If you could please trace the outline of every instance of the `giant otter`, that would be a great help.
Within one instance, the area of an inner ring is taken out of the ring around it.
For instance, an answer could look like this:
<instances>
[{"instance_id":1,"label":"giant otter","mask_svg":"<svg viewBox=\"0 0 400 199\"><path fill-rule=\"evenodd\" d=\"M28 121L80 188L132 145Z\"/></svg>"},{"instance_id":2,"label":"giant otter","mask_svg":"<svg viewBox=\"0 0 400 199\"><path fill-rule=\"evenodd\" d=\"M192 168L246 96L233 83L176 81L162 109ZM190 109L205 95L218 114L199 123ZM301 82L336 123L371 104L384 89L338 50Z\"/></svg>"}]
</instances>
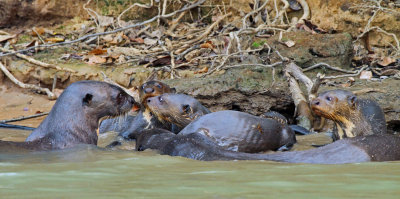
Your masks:
<instances>
[{"instance_id":1,"label":"giant otter","mask_svg":"<svg viewBox=\"0 0 400 199\"><path fill-rule=\"evenodd\" d=\"M171 94L167 93L156 97L148 98L147 105L151 111L151 112L155 114L160 121L167 122L174 124L181 128L185 127L190 123L201 116L202 116L211 112L193 97L183 94Z\"/></svg>"},{"instance_id":2,"label":"giant otter","mask_svg":"<svg viewBox=\"0 0 400 199\"><path fill-rule=\"evenodd\" d=\"M184 128L178 134L187 134L195 132L204 134L219 145L229 150L245 152L257 152L271 150L277 150L282 147L286 149L291 147L296 141L294 133L286 124L282 123L277 120L273 119L257 117L246 113L235 111L222 111L211 113L196 100L192 97L182 94L164 94L157 97L149 98L147 103L152 112L162 120L166 120Z\"/></svg>"},{"instance_id":3,"label":"giant otter","mask_svg":"<svg viewBox=\"0 0 400 199\"><path fill-rule=\"evenodd\" d=\"M176 135L168 131L160 129L151 129L141 133L136 142L136 150L141 151L148 149L153 149L158 150L162 155L180 156L197 160L203 160L207 161L216 160L268 160L281 162L300 163L325 164L335 164L354 163L374 161L393 161L400 160L400 137L395 135L385 134L362 136L351 138L346 138L318 148L303 151L279 152L272 154L260 154L236 152L225 149L219 146L204 135L198 133L182 134Z\"/></svg>"},{"instance_id":4,"label":"giant otter","mask_svg":"<svg viewBox=\"0 0 400 199\"><path fill-rule=\"evenodd\" d=\"M168 85L158 81L153 80L144 83L138 88L140 101L140 110L136 117L134 116L128 115L126 119L122 117L118 118L107 119L101 122L99 129L99 133L111 131L119 132L121 136L127 139L135 139L136 133L144 129L151 128L163 128L175 131L177 131L177 128L172 129L171 124L167 123L163 123L158 120L150 111L147 106L147 100L148 98L160 95L164 93L174 93L176 92L175 88L168 87Z\"/></svg>"},{"instance_id":5,"label":"giant otter","mask_svg":"<svg viewBox=\"0 0 400 199\"><path fill-rule=\"evenodd\" d=\"M29 136L24 143L0 141L0 151L8 150L11 148L17 148L33 150L39 150L62 149L72 147L78 144L92 144L97 145L97 135L96 131L100 118L108 116L118 116L124 114L130 110L134 104L137 104L134 99L119 87L104 82L92 81L82 81L74 83L67 87L57 100L49 114L39 126Z\"/></svg>"},{"instance_id":6,"label":"giant otter","mask_svg":"<svg viewBox=\"0 0 400 199\"><path fill-rule=\"evenodd\" d=\"M377 134L383 134L387 132L385 117L383 112L379 105L374 101L367 99L358 99L352 92L343 90L330 90L319 94L318 97L312 100L311 105L312 110L319 116L333 120L335 124L333 135L334 141L342 138L359 136Z\"/></svg>"}]
</instances>

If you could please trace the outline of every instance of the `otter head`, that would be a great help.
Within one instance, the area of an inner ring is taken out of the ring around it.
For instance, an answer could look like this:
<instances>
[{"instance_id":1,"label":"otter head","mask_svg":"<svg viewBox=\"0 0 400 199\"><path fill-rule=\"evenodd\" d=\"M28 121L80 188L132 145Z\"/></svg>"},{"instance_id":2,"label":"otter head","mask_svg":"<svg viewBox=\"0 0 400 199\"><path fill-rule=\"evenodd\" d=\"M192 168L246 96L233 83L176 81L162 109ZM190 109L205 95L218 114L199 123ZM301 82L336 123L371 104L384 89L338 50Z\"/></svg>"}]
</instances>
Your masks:
<instances>
[{"instance_id":1,"label":"otter head","mask_svg":"<svg viewBox=\"0 0 400 199\"><path fill-rule=\"evenodd\" d=\"M157 118L161 121L166 121L174 124L182 128L186 126L191 122L197 118L205 114L210 113L210 111L202 105L194 98L187 95L181 94L171 94L167 93L159 96L153 97L147 99L147 105L151 111L151 112L155 114Z\"/></svg>"},{"instance_id":2,"label":"otter head","mask_svg":"<svg viewBox=\"0 0 400 199\"><path fill-rule=\"evenodd\" d=\"M146 82L139 87L139 95L140 101L145 107L146 105L146 100L151 97L158 96L164 93L175 93L177 89L173 88L172 88L165 84L159 81L151 80L153 81L150 81Z\"/></svg>"},{"instance_id":3,"label":"otter head","mask_svg":"<svg viewBox=\"0 0 400 199\"><path fill-rule=\"evenodd\" d=\"M52 142L56 148L64 148L78 143L97 144L97 136L96 129L98 128L99 120L103 117L111 117L124 114L130 110L134 104L137 104L134 99L125 92L120 87L103 82L95 81L80 81L74 83L67 87L57 100L49 114L39 126L27 139L27 141L33 141L47 136L53 138Z\"/></svg>"},{"instance_id":4,"label":"otter head","mask_svg":"<svg viewBox=\"0 0 400 199\"><path fill-rule=\"evenodd\" d=\"M55 112L60 112L60 114L70 112L74 115L81 113L85 116L86 120L94 120L98 121L100 118L108 116L113 117L127 113L131 109L133 105L137 105L137 102L123 90L119 87L105 82L93 81L80 81L74 83L67 87L63 93L60 96L56 103L61 105L55 105L56 109L62 109L64 110L55 110ZM68 111L63 109L69 109Z\"/></svg>"},{"instance_id":5,"label":"otter head","mask_svg":"<svg viewBox=\"0 0 400 199\"><path fill-rule=\"evenodd\" d=\"M357 98L352 92L343 90L332 90L330 91L326 91L319 94L317 98L313 99L311 102L311 107L316 115L330 119L334 121L343 123L347 122L356 111L357 103Z\"/></svg>"}]
</instances>

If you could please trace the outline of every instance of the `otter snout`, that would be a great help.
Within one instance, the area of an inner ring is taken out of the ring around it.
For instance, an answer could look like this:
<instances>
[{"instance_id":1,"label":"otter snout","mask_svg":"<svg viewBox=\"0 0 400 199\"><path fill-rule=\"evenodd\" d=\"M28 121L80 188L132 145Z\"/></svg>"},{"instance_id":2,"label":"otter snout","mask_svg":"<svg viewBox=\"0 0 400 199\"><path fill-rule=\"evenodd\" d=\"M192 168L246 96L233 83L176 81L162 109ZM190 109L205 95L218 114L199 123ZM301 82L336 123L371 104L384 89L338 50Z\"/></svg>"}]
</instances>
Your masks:
<instances>
[{"instance_id":1,"label":"otter snout","mask_svg":"<svg viewBox=\"0 0 400 199\"><path fill-rule=\"evenodd\" d=\"M320 99L318 98L316 98L311 101L311 106L316 106L320 105Z\"/></svg>"},{"instance_id":2,"label":"otter snout","mask_svg":"<svg viewBox=\"0 0 400 199\"><path fill-rule=\"evenodd\" d=\"M144 93L149 94L149 93L153 93L154 92L154 88L150 87L148 87L144 89Z\"/></svg>"}]
</instances>

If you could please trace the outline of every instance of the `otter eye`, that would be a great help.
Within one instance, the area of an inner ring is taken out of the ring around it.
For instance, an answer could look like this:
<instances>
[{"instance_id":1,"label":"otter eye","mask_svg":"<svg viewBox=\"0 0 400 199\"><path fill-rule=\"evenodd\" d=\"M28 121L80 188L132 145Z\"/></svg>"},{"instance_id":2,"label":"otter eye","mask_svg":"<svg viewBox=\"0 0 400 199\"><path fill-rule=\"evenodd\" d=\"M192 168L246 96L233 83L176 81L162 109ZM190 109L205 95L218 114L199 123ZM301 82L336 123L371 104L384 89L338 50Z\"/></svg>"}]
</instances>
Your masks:
<instances>
[{"instance_id":1,"label":"otter eye","mask_svg":"<svg viewBox=\"0 0 400 199\"><path fill-rule=\"evenodd\" d=\"M326 99L328 101L332 101L332 98L329 96L327 96Z\"/></svg>"},{"instance_id":2,"label":"otter eye","mask_svg":"<svg viewBox=\"0 0 400 199\"><path fill-rule=\"evenodd\" d=\"M164 100L162 96L160 96L159 99L160 102L164 102Z\"/></svg>"},{"instance_id":3,"label":"otter eye","mask_svg":"<svg viewBox=\"0 0 400 199\"><path fill-rule=\"evenodd\" d=\"M156 85L156 86L161 89L163 87L159 84Z\"/></svg>"},{"instance_id":4,"label":"otter eye","mask_svg":"<svg viewBox=\"0 0 400 199\"><path fill-rule=\"evenodd\" d=\"M117 99L117 103L121 103L124 97L123 93L121 91L117 96L116 101Z\"/></svg>"},{"instance_id":5,"label":"otter eye","mask_svg":"<svg viewBox=\"0 0 400 199\"><path fill-rule=\"evenodd\" d=\"M186 104L187 105L183 105L182 108L183 112L188 113L190 112L190 105Z\"/></svg>"}]
</instances>

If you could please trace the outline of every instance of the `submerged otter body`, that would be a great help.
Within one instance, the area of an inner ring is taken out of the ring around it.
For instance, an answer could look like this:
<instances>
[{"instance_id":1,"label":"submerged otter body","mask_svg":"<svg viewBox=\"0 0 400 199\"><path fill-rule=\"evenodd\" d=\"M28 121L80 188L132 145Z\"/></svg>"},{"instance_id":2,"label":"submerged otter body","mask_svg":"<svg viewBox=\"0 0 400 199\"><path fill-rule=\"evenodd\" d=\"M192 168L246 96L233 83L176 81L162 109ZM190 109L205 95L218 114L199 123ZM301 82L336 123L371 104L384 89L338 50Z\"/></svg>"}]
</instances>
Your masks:
<instances>
[{"instance_id":1,"label":"submerged otter body","mask_svg":"<svg viewBox=\"0 0 400 199\"><path fill-rule=\"evenodd\" d=\"M208 137L220 146L229 150L244 152L258 152L272 150L277 150L282 147L291 148L296 141L294 132L286 125L284 125L278 121L273 119L257 117L246 113L235 111L231 111L221 111L208 114L199 118L184 128L179 134L188 134L196 132L204 135Z\"/></svg>"},{"instance_id":2,"label":"submerged otter body","mask_svg":"<svg viewBox=\"0 0 400 199\"><path fill-rule=\"evenodd\" d=\"M148 98L160 95L164 93L174 93L176 88L172 88L165 84L161 82L157 81L149 81L141 85L138 89L140 101L141 104L139 113L135 116L128 115L126 118L122 118L106 119L100 124L99 133L111 131L119 132L121 136L127 139L135 139L138 133L144 129L155 128L164 128L169 130L173 130L171 124L167 123L160 122L150 111L147 106L147 100Z\"/></svg>"},{"instance_id":3,"label":"submerged otter body","mask_svg":"<svg viewBox=\"0 0 400 199\"><path fill-rule=\"evenodd\" d=\"M136 103L133 98L120 88L116 86L103 82L93 81L82 81L74 83L67 87L57 100L49 114L39 126L28 137L24 143L0 141L0 150L11 146L22 149L37 150L64 149L79 144L92 144L97 145L97 135L96 131L100 118L108 116L116 116L127 113L132 107Z\"/></svg>"},{"instance_id":4,"label":"submerged otter body","mask_svg":"<svg viewBox=\"0 0 400 199\"><path fill-rule=\"evenodd\" d=\"M376 134L383 134L387 133L386 120L382 109L375 101L366 99L358 99L352 92L343 90L331 90L319 94L318 97L312 100L311 105L312 110L319 116L335 121L335 127L333 135L333 139L336 140L348 137L352 137Z\"/></svg>"},{"instance_id":5,"label":"submerged otter body","mask_svg":"<svg viewBox=\"0 0 400 199\"><path fill-rule=\"evenodd\" d=\"M136 148L139 151L150 149L158 150L162 155L180 156L196 160L202 160L206 161L217 160L266 160L282 162L297 163L324 164L335 164L354 163L376 161L393 161L400 160L400 136L385 134L377 135L361 136L353 138L348 138L340 140L322 147L317 148L304 151L282 152L271 154L256 154L237 152L224 149L212 141L207 137L198 133L194 133L182 135L176 135L168 131L157 129L144 131L137 139Z\"/></svg>"}]
</instances>

